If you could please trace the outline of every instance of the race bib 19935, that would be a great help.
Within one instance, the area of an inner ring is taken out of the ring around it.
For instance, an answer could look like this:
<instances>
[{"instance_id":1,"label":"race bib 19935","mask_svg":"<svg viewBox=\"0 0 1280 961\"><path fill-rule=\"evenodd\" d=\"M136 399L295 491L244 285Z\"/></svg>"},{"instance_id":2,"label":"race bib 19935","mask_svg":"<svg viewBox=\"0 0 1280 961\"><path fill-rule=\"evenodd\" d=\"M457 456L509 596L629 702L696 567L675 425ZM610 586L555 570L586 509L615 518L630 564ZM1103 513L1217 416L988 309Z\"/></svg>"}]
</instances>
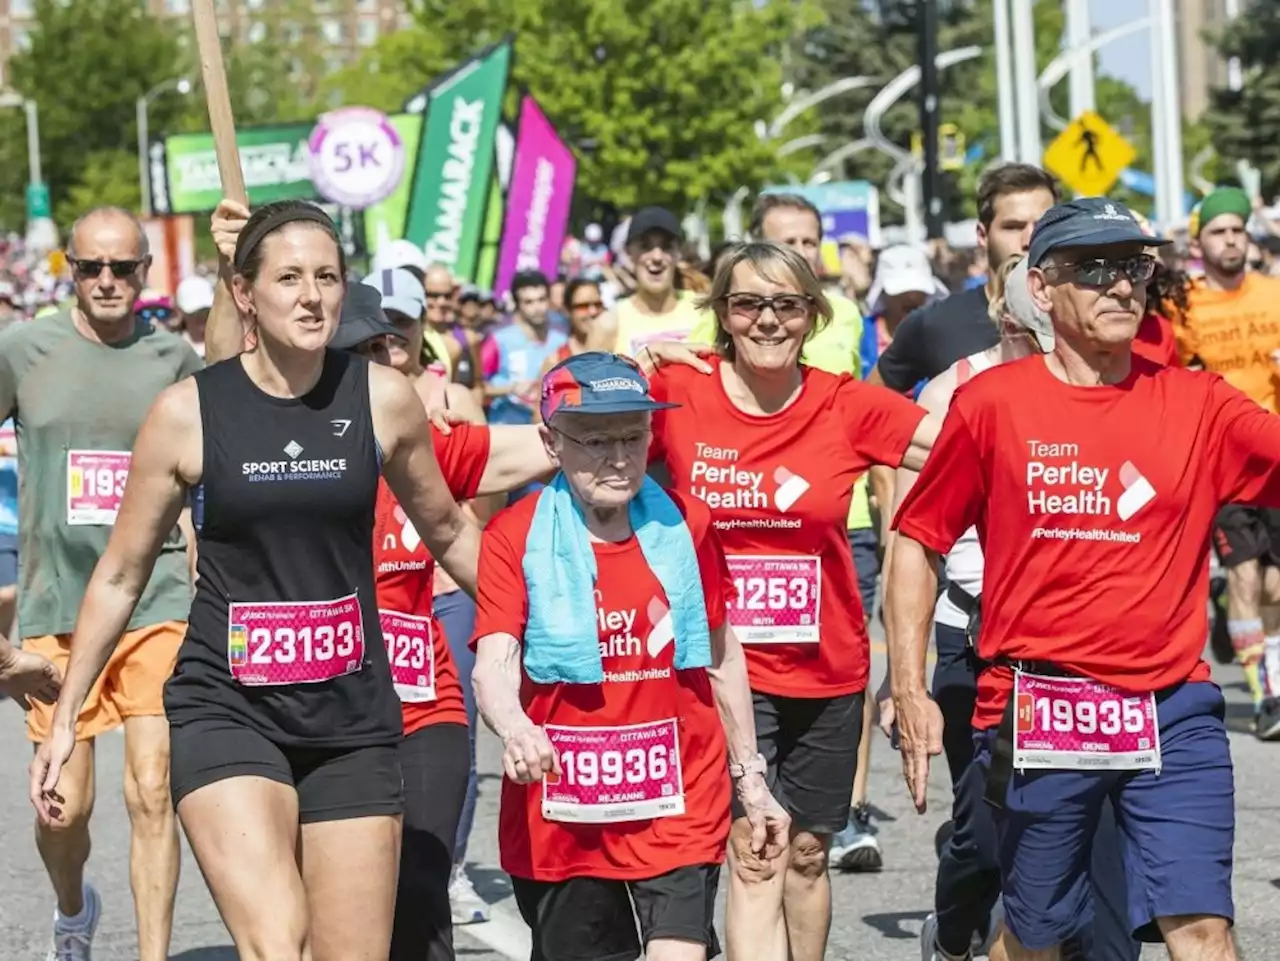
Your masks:
<instances>
[{"instance_id":1,"label":"race bib 19935","mask_svg":"<svg viewBox=\"0 0 1280 961\"><path fill-rule=\"evenodd\" d=\"M1127 695L1110 686L1087 678L1048 677L1015 672L1015 697L1014 769L1059 769L1072 770L1159 770L1161 765L1159 730L1154 694Z\"/></svg>"},{"instance_id":2,"label":"race bib 19935","mask_svg":"<svg viewBox=\"0 0 1280 961\"><path fill-rule=\"evenodd\" d=\"M684 798L676 718L622 727L571 727L546 725L545 730L559 757L562 776L544 776L542 812L546 820L587 823L608 823L650 819L684 814Z\"/></svg>"},{"instance_id":3,"label":"race bib 19935","mask_svg":"<svg viewBox=\"0 0 1280 961\"><path fill-rule=\"evenodd\" d=\"M130 467L131 453L127 451L105 451L71 450L67 452L67 524L77 526L110 526L115 523Z\"/></svg>"},{"instance_id":4,"label":"race bib 19935","mask_svg":"<svg viewBox=\"0 0 1280 961\"><path fill-rule=\"evenodd\" d=\"M819 621L821 578L821 562L819 557L797 555L731 555L727 559L736 594L728 606L729 622L743 644L792 643L817 643L819 639Z\"/></svg>"}]
</instances>

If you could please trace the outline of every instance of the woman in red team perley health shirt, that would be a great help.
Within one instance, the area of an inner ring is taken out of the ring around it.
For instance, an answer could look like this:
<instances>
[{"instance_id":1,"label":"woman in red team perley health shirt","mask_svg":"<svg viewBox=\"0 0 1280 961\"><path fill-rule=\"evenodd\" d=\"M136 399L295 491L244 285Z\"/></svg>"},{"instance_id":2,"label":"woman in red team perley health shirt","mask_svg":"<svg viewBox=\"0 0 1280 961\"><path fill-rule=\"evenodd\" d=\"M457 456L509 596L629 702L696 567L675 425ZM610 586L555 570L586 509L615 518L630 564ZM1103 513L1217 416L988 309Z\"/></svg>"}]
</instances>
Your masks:
<instances>
[{"instance_id":1,"label":"woman in red team perley health shirt","mask_svg":"<svg viewBox=\"0 0 1280 961\"><path fill-rule=\"evenodd\" d=\"M1280 420L1214 374L1153 365L1131 353L1155 260L1143 249L1153 245L1122 204L1084 198L1050 208L1037 224L1030 243L1028 286L1035 304L1053 318L1054 352L1001 365L957 389L933 453L899 511L886 602L891 677L908 788L923 811L929 760L941 747L941 716L925 690L925 654L936 593L936 560L975 524L984 554L984 612L977 652L991 666L980 673L974 726L980 734L973 765L986 771L986 796L996 810L1006 931L1001 941L1011 961L1053 957L1088 913L1091 837L1106 797L1114 804L1128 889L1129 925L1141 941L1164 941L1173 960L1232 961L1234 786L1222 697L1201 657L1206 642L1210 531L1224 502L1280 507Z\"/></svg>"},{"instance_id":2,"label":"woman in red team perley health shirt","mask_svg":"<svg viewBox=\"0 0 1280 961\"><path fill-rule=\"evenodd\" d=\"M872 464L921 466L939 423L903 396L798 364L802 345L820 322L830 321L831 307L805 258L772 242L737 245L722 256L706 303L718 316L717 349L710 376L682 367L662 368L653 378L654 396L682 406L655 414L651 458L665 463L676 491L708 505L728 557L736 595L729 607L729 623L745 647L759 740L775 795L794 820L791 848L767 865L749 851L747 824L739 816L731 834L727 935L729 959L787 958L790 929L792 957L822 957L831 916L826 857L832 836L847 824L869 662L869 644L845 530L854 483Z\"/></svg>"},{"instance_id":3,"label":"woman in red team perley health shirt","mask_svg":"<svg viewBox=\"0 0 1280 961\"><path fill-rule=\"evenodd\" d=\"M666 493L645 474L652 410L659 408L634 362L616 355L590 351L565 360L543 378L541 436L561 470L547 487L492 518L482 549L474 679L480 712L504 743L499 849L522 914L533 931L533 958L637 958L642 948L648 961L702 961L719 953L713 922L716 889L729 826L731 777L753 828L749 846L766 858L785 850L790 821L768 791L752 725L750 695L741 648L725 627L725 597L732 589L722 549L706 506L696 499Z\"/></svg>"}]
</instances>

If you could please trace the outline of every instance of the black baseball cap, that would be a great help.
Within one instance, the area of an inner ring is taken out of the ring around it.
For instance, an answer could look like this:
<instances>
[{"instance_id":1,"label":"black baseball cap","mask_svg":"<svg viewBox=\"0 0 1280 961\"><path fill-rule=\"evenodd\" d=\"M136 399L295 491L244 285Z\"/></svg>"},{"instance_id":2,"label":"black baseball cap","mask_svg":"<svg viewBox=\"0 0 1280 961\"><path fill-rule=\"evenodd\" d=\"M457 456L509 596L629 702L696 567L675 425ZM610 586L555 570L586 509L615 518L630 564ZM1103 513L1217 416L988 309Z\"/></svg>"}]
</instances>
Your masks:
<instances>
[{"instance_id":1,"label":"black baseball cap","mask_svg":"<svg viewBox=\"0 0 1280 961\"><path fill-rule=\"evenodd\" d=\"M679 221L673 213L662 207L646 207L638 211L631 219L628 229L626 243L630 244L639 239L647 232L654 230L660 230L669 234L678 241L683 241L683 234Z\"/></svg>"},{"instance_id":2,"label":"black baseball cap","mask_svg":"<svg viewBox=\"0 0 1280 961\"><path fill-rule=\"evenodd\" d=\"M1101 198L1081 198L1052 206L1037 222L1033 231L1028 258L1031 267L1038 267L1052 251L1065 247L1088 247L1138 243L1146 247L1161 246L1171 241L1148 235L1125 204Z\"/></svg>"},{"instance_id":3,"label":"black baseball cap","mask_svg":"<svg viewBox=\"0 0 1280 961\"><path fill-rule=\"evenodd\" d=\"M342 307L339 326L329 346L338 350L350 351L373 339L384 336L394 337L401 341L406 339L388 320L382 306L382 295L376 288L362 283L349 285Z\"/></svg>"}]
</instances>

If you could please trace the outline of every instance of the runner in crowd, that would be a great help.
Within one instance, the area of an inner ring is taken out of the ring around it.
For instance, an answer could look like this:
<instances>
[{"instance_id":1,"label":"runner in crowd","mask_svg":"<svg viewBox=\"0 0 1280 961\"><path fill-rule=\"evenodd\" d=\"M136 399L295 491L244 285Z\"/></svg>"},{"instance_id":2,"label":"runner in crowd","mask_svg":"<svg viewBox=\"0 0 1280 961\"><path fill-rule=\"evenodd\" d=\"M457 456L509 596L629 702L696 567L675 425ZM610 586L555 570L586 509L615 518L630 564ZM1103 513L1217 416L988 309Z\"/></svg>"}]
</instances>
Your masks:
<instances>
[{"instance_id":1,"label":"runner in crowd","mask_svg":"<svg viewBox=\"0 0 1280 961\"><path fill-rule=\"evenodd\" d=\"M513 424L530 424L533 419L533 408L537 404L538 376L547 357L553 355L566 341L565 335L551 329L548 324L549 300L549 285L546 277L539 271L520 271L513 277L511 293L517 307L511 324L495 331L493 336L497 349L499 369L485 382L485 392L489 402L489 418L492 423Z\"/></svg>"},{"instance_id":2,"label":"runner in crowd","mask_svg":"<svg viewBox=\"0 0 1280 961\"><path fill-rule=\"evenodd\" d=\"M345 291L345 266L336 228L319 207L292 200L261 208L244 225L234 256L236 306L255 323L257 347L163 391L139 434L119 521L85 594L71 659L50 732L32 765L31 796L45 825L61 823L65 815L63 775L75 745L74 719L137 603L160 546L192 487L203 488L200 565L190 629L164 694L172 745L170 775L179 816L217 906L242 957L264 959L385 957L391 935L404 792L397 750L403 728L377 616L372 557L374 508L381 471L434 557L473 591L480 531L459 512L440 475L422 405L402 376L327 348Z\"/></svg>"},{"instance_id":3,"label":"runner in crowd","mask_svg":"<svg viewBox=\"0 0 1280 961\"><path fill-rule=\"evenodd\" d=\"M146 236L134 215L116 208L99 208L83 216L72 229L67 256L75 277L76 306L36 322L14 325L0 334L0 418L14 417L21 484L19 495L19 627L24 651L46 657L65 673L77 608L112 530L131 465L130 453L148 407L162 391L201 368L201 361L179 337L134 316L150 262ZM131 826L130 874L142 961L167 959L179 867L179 845L168 784L169 734L161 692L182 640L191 593L187 538L175 509L156 530L154 562L136 583L135 604L110 628L111 653L96 684L79 691L76 709L52 726L53 709L37 702L27 716L29 738L45 747L55 738L66 762L59 788L61 818L37 823L37 844L56 896L51 954L61 959L88 959L101 908L99 893L84 877L90 846L89 821L95 798L94 739L123 725L125 733L124 795Z\"/></svg>"},{"instance_id":4,"label":"runner in crowd","mask_svg":"<svg viewBox=\"0 0 1280 961\"><path fill-rule=\"evenodd\" d=\"M1219 374L1269 412L1279 412L1276 352L1280 352L1280 279L1247 270L1246 255L1249 239L1246 227L1254 206L1246 192L1238 188L1222 188L1205 198L1193 223L1194 251L1203 259L1204 277L1188 291L1188 304L1175 329L1182 361ZM1280 511L1234 504L1224 507L1218 518L1213 544L1226 571L1228 632L1253 696L1257 736L1270 741L1280 734L1280 607ZM1270 676L1265 689L1259 672L1266 653Z\"/></svg>"},{"instance_id":5,"label":"runner in crowd","mask_svg":"<svg viewBox=\"0 0 1280 961\"><path fill-rule=\"evenodd\" d=\"M176 292L175 299L177 310L174 328L200 357L204 357L206 352L205 339L208 317L214 298L214 286L206 277L193 275L182 280Z\"/></svg>"},{"instance_id":6,"label":"runner in crowd","mask_svg":"<svg viewBox=\"0 0 1280 961\"><path fill-rule=\"evenodd\" d=\"M974 724L979 733L974 762L986 771L986 799L995 806L1006 930L1000 942L1011 961L1057 958L1059 945L1082 930L1092 914L1086 873L1104 798L1114 801L1127 884L1131 928L1142 941L1164 939L1173 960L1232 961L1233 780L1222 698L1200 656L1205 640L1209 535L1218 506L1227 501L1280 505L1280 421L1215 376L1153 365L1131 354L1155 261L1143 248L1156 246L1121 205L1093 198L1057 205L1038 222L1031 242L1029 286L1034 303L1053 318L1054 352L998 366L957 391L933 453L896 517L887 606L893 692L908 789L919 811L925 808L929 758L942 750L943 717L925 690L925 653L937 586L937 562L975 525L985 557L983 619L977 654L991 665L980 674ZM1009 397L1036 398L1036 403L1010 404Z\"/></svg>"},{"instance_id":7,"label":"runner in crowd","mask_svg":"<svg viewBox=\"0 0 1280 961\"><path fill-rule=\"evenodd\" d=\"M952 295L912 313L903 321L878 359L869 381L906 394L923 381L936 377L962 357L993 347L1000 336L989 320L990 284ZM978 246L985 250L991 278L1010 256L1026 252L1033 227L1041 215L1058 200L1057 186L1051 175L1038 167L1010 162L992 168L983 175L978 187Z\"/></svg>"},{"instance_id":8,"label":"runner in crowd","mask_svg":"<svg viewBox=\"0 0 1280 961\"><path fill-rule=\"evenodd\" d=\"M579 277L570 280L566 285L564 297L569 317L569 339L545 360L541 373L543 377L554 366L569 357L590 350L594 332L604 308L600 284L594 280Z\"/></svg>"},{"instance_id":9,"label":"runner in crowd","mask_svg":"<svg viewBox=\"0 0 1280 961\"><path fill-rule=\"evenodd\" d=\"M533 931L533 959L598 958L697 961L720 953L713 923L719 872L729 831L730 788L725 761L746 820L743 849L770 861L786 849L789 819L769 793L753 730L750 697L741 646L726 626L726 598L734 589L707 505L688 495L668 494L644 473L653 411L669 406L652 400L641 372L627 358L591 351L566 360L546 375L542 389L543 439L560 472L543 492L497 515L485 533L476 639L476 687L482 715L504 742L499 848L522 915Z\"/></svg>"},{"instance_id":10,"label":"runner in crowd","mask_svg":"<svg viewBox=\"0 0 1280 961\"><path fill-rule=\"evenodd\" d=\"M751 833L739 810L729 841L730 880L727 934L730 957L817 959L823 956L831 919L827 855L832 836L847 825L862 717L870 649L845 530L855 479L873 464L920 466L938 425L903 397L798 363L806 338L831 318L831 305L806 259L786 246L763 242L738 245L723 256L704 306L715 310L720 323L710 376L676 367L659 371L651 381L655 397L682 405L655 417L651 457L666 467L678 492L706 500L724 543L738 598L729 607L729 622L746 647L760 748L768 766L768 783L794 822L791 843L777 858L760 858L746 841Z\"/></svg>"},{"instance_id":11,"label":"runner in crowd","mask_svg":"<svg viewBox=\"0 0 1280 961\"><path fill-rule=\"evenodd\" d=\"M134 314L137 320L157 327L163 330L176 331L177 319L172 299L151 288L144 288L139 294L134 304Z\"/></svg>"},{"instance_id":12,"label":"runner in crowd","mask_svg":"<svg viewBox=\"0 0 1280 961\"><path fill-rule=\"evenodd\" d=\"M596 327L598 338L592 345L637 358L646 344L664 341L681 341L687 339L699 321L699 313L692 296L684 294L677 288L677 270L683 233L678 220L670 211L659 207L646 207L631 217L626 235L626 253L634 273L635 290L600 318Z\"/></svg>"}]
</instances>

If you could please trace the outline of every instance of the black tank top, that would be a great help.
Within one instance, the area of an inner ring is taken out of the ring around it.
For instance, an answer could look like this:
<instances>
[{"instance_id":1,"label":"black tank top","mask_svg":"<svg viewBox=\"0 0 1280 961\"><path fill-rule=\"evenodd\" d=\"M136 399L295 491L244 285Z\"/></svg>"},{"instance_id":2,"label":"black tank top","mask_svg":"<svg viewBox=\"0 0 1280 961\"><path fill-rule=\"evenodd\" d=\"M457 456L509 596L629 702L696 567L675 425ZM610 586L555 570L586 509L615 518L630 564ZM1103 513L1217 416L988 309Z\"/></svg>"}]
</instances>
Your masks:
<instances>
[{"instance_id":1,"label":"black tank top","mask_svg":"<svg viewBox=\"0 0 1280 961\"><path fill-rule=\"evenodd\" d=\"M165 692L165 708L172 724L219 718L246 724L281 746L344 748L397 743L403 727L380 630L372 562L373 520L381 464L370 411L367 360L349 354L326 350L322 376L306 396L294 399L270 397L253 383L237 357L197 372L204 450L197 584L187 634ZM333 660L333 628L315 628L316 645L308 632L289 629L288 669L314 671L322 658L330 671L339 660L348 674L266 685L244 671L281 671L282 648L256 642L280 634L252 629L279 621L264 620L262 604L274 604L272 618L283 610L309 612L354 595L360 610L345 606L348 648L357 623L362 627L364 657Z\"/></svg>"}]
</instances>

